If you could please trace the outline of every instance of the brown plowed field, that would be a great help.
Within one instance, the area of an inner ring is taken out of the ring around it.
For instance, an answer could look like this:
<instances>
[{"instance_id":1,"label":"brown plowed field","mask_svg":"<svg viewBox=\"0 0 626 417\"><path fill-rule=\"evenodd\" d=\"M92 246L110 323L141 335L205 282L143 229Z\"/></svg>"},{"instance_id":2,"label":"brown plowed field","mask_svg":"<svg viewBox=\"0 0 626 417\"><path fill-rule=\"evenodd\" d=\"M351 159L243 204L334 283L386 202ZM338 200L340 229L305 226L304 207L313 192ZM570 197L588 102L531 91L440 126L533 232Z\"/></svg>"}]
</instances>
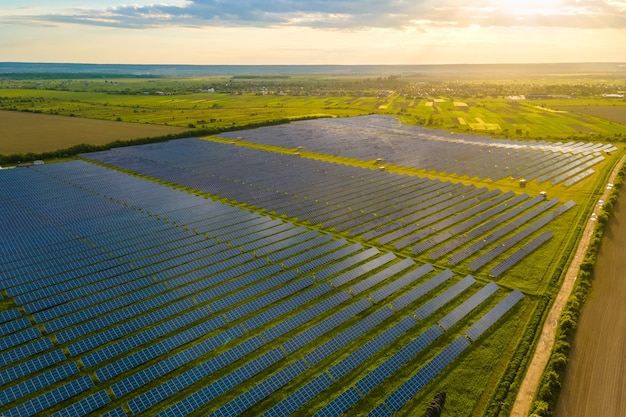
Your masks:
<instances>
[{"instance_id":1,"label":"brown plowed field","mask_svg":"<svg viewBox=\"0 0 626 417\"><path fill-rule=\"evenodd\" d=\"M569 111L577 112L587 114L594 116L603 118L608 120L612 120L621 123L626 123L626 106L622 105L617 105L613 106L559 106L559 109Z\"/></svg>"},{"instance_id":2,"label":"brown plowed field","mask_svg":"<svg viewBox=\"0 0 626 417\"><path fill-rule=\"evenodd\" d=\"M626 193L622 192L615 207L615 214L602 241L602 247L597 261L591 295L583 309L566 372L566 376L555 415L559 417L587 417L591 416L614 417L626 417Z\"/></svg>"},{"instance_id":3,"label":"brown plowed field","mask_svg":"<svg viewBox=\"0 0 626 417\"><path fill-rule=\"evenodd\" d=\"M148 137L155 137L186 130L185 128L133 123L99 120L41 114L10 111L0 111L0 154L8 154L32 152L37 153L57 150L81 144L101 145L118 140L125 140Z\"/></svg>"}]
</instances>

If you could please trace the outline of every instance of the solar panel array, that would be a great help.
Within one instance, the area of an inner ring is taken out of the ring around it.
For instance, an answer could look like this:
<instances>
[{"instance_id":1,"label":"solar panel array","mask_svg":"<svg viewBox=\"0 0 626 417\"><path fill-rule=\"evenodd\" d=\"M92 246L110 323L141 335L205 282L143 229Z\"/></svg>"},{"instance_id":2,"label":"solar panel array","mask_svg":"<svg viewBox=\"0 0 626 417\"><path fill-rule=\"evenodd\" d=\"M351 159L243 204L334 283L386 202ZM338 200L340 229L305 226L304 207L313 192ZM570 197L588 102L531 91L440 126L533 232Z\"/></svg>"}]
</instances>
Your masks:
<instances>
[{"instance_id":1,"label":"solar panel array","mask_svg":"<svg viewBox=\"0 0 626 417\"><path fill-rule=\"evenodd\" d=\"M0 202L3 256L0 260L0 291L9 306L0 316L0 414L10 416L99 414L113 417L145 413L151 415L231 415L252 411L256 414L288 415L313 405L321 415L347 409L383 384L400 387L407 381L395 376L400 368L420 360L438 338L465 332L473 341L515 304L511 301L467 330L456 329L470 318L477 319L477 305L500 296L494 283L476 291L477 280L470 276L461 279L448 269L358 243L272 216L194 195L82 161L76 161L14 170L0 175ZM287 164L279 157L267 161L265 153L243 151L233 157L251 168L239 179L232 170L221 174L231 176L209 184L215 194L281 213L280 208L326 223L372 231L382 226L378 219L404 209L393 221L422 222L435 232L419 236L431 240L441 231L471 232L484 223L468 223L476 214L507 212L528 200L509 193L386 173L372 172L316 162L290 171L298 178L293 182L282 172L283 188L249 182L272 172L271 164ZM139 168L142 173L204 191L209 173L202 172L198 147L219 151L233 148L192 139L145 147L150 157L135 155L139 148L94 155ZM228 193L240 187L254 197L254 203L234 198ZM354 185L345 189L346 201L329 200L346 181ZM414 209L409 202L425 195L437 201ZM149 159L170 151L172 164ZM297 181L312 187L296 197ZM318 172L325 180L310 179L311 172ZM322 394L331 399L320 404L316 399ZM373 414L390 410L387 402ZM462 350L438 365L450 363ZM393 192L406 200L388 199ZM186 171L189 183L179 182Z\"/></svg>"},{"instance_id":2,"label":"solar panel array","mask_svg":"<svg viewBox=\"0 0 626 417\"><path fill-rule=\"evenodd\" d=\"M439 130L400 124L395 117L373 115L353 118L327 119L294 122L286 126L270 126L248 131L223 133L221 137L241 140L292 149L303 147L309 151L371 161L383 157L385 163L495 180L510 177L532 179L542 182L548 181L558 184L603 161L602 152L611 152L617 149L611 144L572 142L527 141L506 139L497 139L466 134L444 134ZM573 181L582 180L582 176Z\"/></svg>"},{"instance_id":3,"label":"solar panel array","mask_svg":"<svg viewBox=\"0 0 626 417\"><path fill-rule=\"evenodd\" d=\"M418 255L433 249L432 256L440 257L446 253L452 264L463 262L485 245L481 235L486 226L500 230L489 238L502 245L503 237L539 213L529 210L532 205L544 202L541 196L528 200L528 196L473 186L377 171L301 158L243 147L195 139L185 139L147 146L122 148L85 155L84 157L212 194L302 221L306 221L381 245L390 245L396 250ZM259 235L244 236L248 228L223 235L242 247L264 249L251 241ZM293 233L282 225L259 218L250 220L251 224L258 222L259 234L265 228L284 233ZM289 246L269 257L274 262L281 256L289 256L299 248ZM555 210L559 199L551 199L550 204L541 206L543 211ZM502 218L510 222L502 227ZM262 241L272 244L270 239L264 237ZM494 216L498 216L501 221L495 223ZM183 219L171 219L179 223ZM238 169L245 164L246 170Z\"/></svg>"}]
</instances>

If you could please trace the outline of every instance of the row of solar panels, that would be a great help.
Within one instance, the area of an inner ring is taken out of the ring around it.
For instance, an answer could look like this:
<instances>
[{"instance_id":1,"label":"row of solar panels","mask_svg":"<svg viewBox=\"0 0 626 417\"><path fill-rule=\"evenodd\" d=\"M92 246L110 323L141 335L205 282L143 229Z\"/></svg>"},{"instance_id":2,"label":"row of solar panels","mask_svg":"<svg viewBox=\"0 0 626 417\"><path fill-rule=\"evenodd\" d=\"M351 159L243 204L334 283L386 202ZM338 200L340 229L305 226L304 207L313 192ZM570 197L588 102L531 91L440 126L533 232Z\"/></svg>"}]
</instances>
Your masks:
<instances>
[{"instance_id":1,"label":"row of solar panels","mask_svg":"<svg viewBox=\"0 0 626 417\"><path fill-rule=\"evenodd\" d=\"M365 238L376 238L379 244L393 243L398 250L408 246L415 255L435 245L443 245L451 251L457 249L446 244L460 238L459 234L470 229L467 235L479 245L483 243L479 231L486 232L484 225L497 229L503 221L493 222L492 215L503 213L499 218L516 219L513 224L520 226L526 222L527 213L522 213L531 206L544 200L539 195L527 204L515 206L521 199L513 194L481 188L400 175L374 172L362 169L308 160L298 160L299 164L293 165L289 156L271 154L256 150L192 139L167 143L144 148L127 148L89 155L90 158L148 175L166 177L181 185L187 185L190 178L207 182L199 189L208 192L222 192L221 196L314 223L321 222L324 227L333 227L354 236L361 234ZM449 257L453 264L463 261L477 251L465 249ZM255 162L246 171L235 169L245 162L233 163L232 159ZM231 183L232 187L224 190L217 189L212 185L215 181ZM153 162L163 159L166 154L170 159L168 165L163 167ZM501 237L513 230L510 226L502 229ZM268 200L260 200L255 197L258 193L267 195ZM270 168L275 171L270 175L265 174ZM436 255L440 257L445 253L441 251ZM282 173L279 168L289 170Z\"/></svg>"},{"instance_id":2,"label":"row of solar panels","mask_svg":"<svg viewBox=\"0 0 626 417\"><path fill-rule=\"evenodd\" d=\"M563 143L511 141L465 135L455 135L441 136L439 131L428 131L416 126L401 126L393 117L365 116L364 117L332 120L328 119L295 122L285 126L271 126L243 132L229 132L219 136L226 138L240 138L246 141L293 149L301 146L310 151L365 160L384 158L386 163L482 178L490 178L495 181L506 177L521 178L537 178L534 172L542 169L544 174L553 171L563 165L571 164L571 168L581 166L590 160L589 156L595 156L594 165L604 159L599 152L616 150L614 146L595 143ZM556 184L574 176L576 171L554 180ZM554 173L539 181L545 181L558 175Z\"/></svg>"},{"instance_id":3,"label":"row of solar panels","mask_svg":"<svg viewBox=\"0 0 626 417\"><path fill-rule=\"evenodd\" d=\"M225 307L224 316L214 313L215 317L223 317L214 322L207 321L207 309L192 303L190 298L184 297L197 293L197 286L187 295L181 292L185 286L175 285L172 289L145 294L132 300L128 310L114 306L111 311L120 323L108 320L113 314L88 314L89 306L81 304L79 311L82 322L73 322L67 330L52 331L54 343L37 329L33 338L18 341L2 352L2 364L15 363L3 370L13 369L12 374L16 376L16 387L31 386L29 381L35 379L49 382L38 397L22 402L18 400L9 402L11 409L1 408L9 414L28 415L54 406L79 392L88 391L67 413L75 412L79 409L84 410L92 409L103 402L108 403L98 392L90 378L81 377L65 383L66 378L47 378L41 377L51 365L60 364L60 369L74 363L59 350L58 346L66 347L71 354L79 355L83 364L94 371L100 381L110 381L110 387L124 398L128 396L124 391L133 392L128 401L130 408L141 409L158 405L153 398L168 398L171 394L179 392L179 383L191 382L197 377L204 378L205 373L198 369L200 375L191 371L196 367L188 368L189 374L179 374L171 384L154 391L135 387L136 382L142 386L161 377L159 373L166 369L172 370L180 368L181 364L177 359L184 359L188 363L195 358L206 358L206 355L212 355L211 363L216 364L223 360L234 364L245 356L233 356L236 352L229 353L234 348L234 341L243 338L240 344L250 343L249 354L253 354L263 344L281 337L281 346L294 354L307 345L311 353L310 347L315 347L315 341L322 335L346 321L353 320L359 311L373 311L376 307L375 303L385 300L407 286L399 284L394 288L386 289L385 297L380 291L384 288L371 292L372 302L364 298L356 301L349 293L335 289L327 284L322 284L310 277L300 279L297 273L285 275L278 269L269 275L276 278L275 284L279 286L274 295L266 288L258 287L260 294L247 289L252 286L245 286L242 290L249 291L247 299L233 300L234 304ZM91 229L94 234L82 237L83 248L95 245L101 248L104 253L113 253L110 249L115 248L117 257L136 253L139 260L149 258L153 255L142 257L142 251L148 248L135 249L132 245L126 246L127 252L118 252L122 249L105 230L109 225L118 231L125 229L108 218L94 218L93 223L100 223L104 227ZM337 256L339 263L331 265L328 270L320 272L320 276L325 276L333 283L333 277L339 277L344 269L336 269L340 263L345 269L359 267L359 263L379 254L376 250L367 250L358 245L347 245L341 240L334 240L339 246L328 247L329 253L334 253L341 247L353 247L357 251L345 252ZM387 278L385 284L392 278L394 272L399 273L408 268L421 271L401 282L411 284L418 278L429 272L432 268L424 267L415 268L413 261L399 261L393 257L384 256L388 261L380 266L390 269L390 273L373 275L374 279L367 282L366 287L361 290L367 292L374 284L382 284L383 278ZM164 269L177 270L178 274L161 275L158 281L146 288L160 288L161 282L167 284L175 282L182 284L186 281L190 284L198 282L206 277L192 277L193 271L182 267L169 264L167 259L155 259L155 264L161 264ZM277 356L259 356L248 365L239 373L233 375L234 380L226 379L219 380L224 384L221 389L228 389L241 385L235 382L255 371L266 368L259 367L265 360L278 361L283 358L282 349L273 351ZM63 224L56 218L50 217L61 213L56 209L46 212L43 207L32 208L32 210L54 222L48 223L48 228L64 227L68 232L68 237L73 235L71 222ZM134 213L135 221L145 225L152 222L161 222L155 218L148 216L109 199L107 204L124 208L124 210ZM55 246L58 250L62 245L44 245L34 249L41 256L46 253L49 259L56 259L56 251L50 246ZM437 285L427 285L423 288L417 287L406 293L405 297L409 295L415 300L427 292L424 288L434 289ZM365 272L343 283L355 292L359 292L355 286L369 275ZM53 187L53 181L47 184L47 188L58 193L57 199L64 198L60 186ZM78 302L87 295L83 293L73 293L75 298L64 300L64 303ZM295 334L302 324L312 321L317 323L304 332ZM225 346L231 348L215 355L208 353L222 345L227 341L231 341ZM166 367L155 374L152 371L156 358L165 358L157 363ZM281 317L286 317L290 311L294 316L271 327L267 326ZM215 332L218 326L226 326L230 329L219 338ZM90 199L99 200L103 198L94 193L85 194L89 196L80 203L84 205ZM245 336L256 327L262 332L263 340L256 336ZM293 262L293 269L310 262L303 258ZM231 327L226 319L237 320L240 316L243 321L238 325ZM188 349L183 348L187 343L200 338L203 342L195 344ZM162 242L154 241L155 246L161 244L173 251L168 241ZM66 240L78 251L82 246L75 246L75 239ZM251 258L239 264L229 266L232 269L254 260ZM9 323L21 317L12 317L10 312L6 317ZM439 309L440 304L432 304L428 308L426 303L423 308ZM324 255L318 252L311 252L311 256L320 258ZM31 392L25 391L20 398L32 397ZM136 281L143 278L125 275L129 280ZM338 310L348 302L352 307L346 310ZM292 254L284 260L295 259L298 254ZM26 175L39 176L35 172L30 170ZM142 371L146 378L153 378L148 381L139 376ZM217 304L211 303L210 308L219 309ZM239 270L246 276L252 271ZM52 201L55 197L49 194L45 197ZM104 369L110 369L109 376L105 376ZM70 317L75 313L69 312L62 317ZM118 214L119 210L109 210L109 213ZM37 233L45 233L46 229L39 229ZM94 288L94 292L101 292L102 288ZM325 320L326 312L333 312ZM439 286L446 280L438 279ZM180 335L186 330L190 332L184 336ZM191 379L186 381L184 375L189 375ZM63 219L67 219L67 214L61 214ZM150 345L150 350L140 347ZM138 190L132 190L133 198ZM16 232L24 232L17 226ZM181 330L173 334L171 329ZM120 283L111 283L116 288ZM399 304L392 304L396 308L400 308ZM289 340L283 337L289 333ZM91 284L84 283L83 287L87 287ZM127 357L129 362L122 365ZM202 354L201 347L207 350ZM99 300L97 305L101 305L103 301ZM230 290L227 294L236 294ZM75 378L75 372L69 378ZM117 292L114 299L119 299ZM15 392L22 392L18 387ZM101 214L107 210L99 210ZM149 221L141 221L142 217ZM301 309L308 304L306 310ZM426 314L428 310L419 313ZM117 198L123 197L118 193ZM124 258L127 262L132 259ZM197 327L202 323L203 328ZM120 274L115 270L116 276ZM370 256L365 256L366 251ZM33 368L28 368L27 363ZM153 365L147 366L140 363ZM323 246L331 242L327 241ZM190 352L196 352L196 356Z\"/></svg>"}]
</instances>

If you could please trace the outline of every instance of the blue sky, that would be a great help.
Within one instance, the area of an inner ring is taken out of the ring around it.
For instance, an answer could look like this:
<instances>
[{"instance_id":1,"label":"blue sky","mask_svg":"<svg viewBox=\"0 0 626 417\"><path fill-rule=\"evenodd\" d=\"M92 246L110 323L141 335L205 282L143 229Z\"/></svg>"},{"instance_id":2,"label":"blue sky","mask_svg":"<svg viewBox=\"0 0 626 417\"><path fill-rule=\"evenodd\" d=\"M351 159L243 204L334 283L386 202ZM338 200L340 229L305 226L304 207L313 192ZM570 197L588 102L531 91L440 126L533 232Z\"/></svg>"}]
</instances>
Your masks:
<instances>
[{"instance_id":1,"label":"blue sky","mask_svg":"<svg viewBox=\"0 0 626 417\"><path fill-rule=\"evenodd\" d=\"M156 0L10 0L0 5L0 61L52 62L211 64L433 64L466 63L570 62L626 62L626 1L622 0Z\"/></svg>"}]
</instances>

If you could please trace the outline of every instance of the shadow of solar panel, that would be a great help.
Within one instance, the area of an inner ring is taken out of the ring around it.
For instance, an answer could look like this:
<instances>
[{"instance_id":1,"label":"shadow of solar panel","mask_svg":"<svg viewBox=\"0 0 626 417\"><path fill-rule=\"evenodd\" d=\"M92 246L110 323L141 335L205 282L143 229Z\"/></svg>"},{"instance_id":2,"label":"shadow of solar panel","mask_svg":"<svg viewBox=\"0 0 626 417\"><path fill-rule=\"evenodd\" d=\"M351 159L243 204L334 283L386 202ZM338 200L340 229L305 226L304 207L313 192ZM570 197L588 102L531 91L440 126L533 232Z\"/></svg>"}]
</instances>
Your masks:
<instances>
[{"instance_id":1,"label":"shadow of solar panel","mask_svg":"<svg viewBox=\"0 0 626 417\"><path fill-rule=\"evenodd\" d=\"M472 341L474 341L487 330L519 301L523 298L523 294L518 290L514 290L504 299L469 328L467 329L466 334Z\"/></svg>"}]
</instances>

